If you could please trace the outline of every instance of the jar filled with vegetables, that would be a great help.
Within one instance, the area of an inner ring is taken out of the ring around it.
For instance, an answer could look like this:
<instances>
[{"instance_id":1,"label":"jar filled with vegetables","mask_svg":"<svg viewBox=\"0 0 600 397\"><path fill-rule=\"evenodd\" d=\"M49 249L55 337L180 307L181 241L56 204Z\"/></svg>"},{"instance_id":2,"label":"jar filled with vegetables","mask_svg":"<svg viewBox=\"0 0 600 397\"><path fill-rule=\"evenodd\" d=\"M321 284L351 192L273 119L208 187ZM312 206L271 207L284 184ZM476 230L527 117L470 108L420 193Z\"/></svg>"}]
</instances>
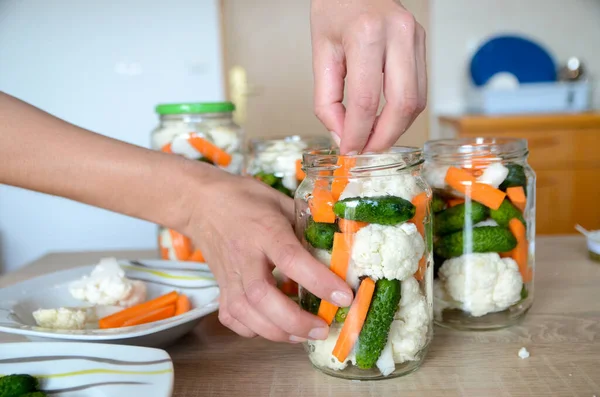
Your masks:
<instances>
[{"instance_id":1,"label":"jar filled with vegetables","mask_svg":"<svg viewBox=\"0 0 600 397\"><path fill-rule=\"evenodd\" d=\"M303 161L306 177L296 192L295 199L297 236L314 257L347 282L354 292L354 300L350 307L337 307L331 303L320 299L300 285L299 296L301 308L320 317L331 326L327 340L306 341L305 346L312 364L326 374L349 379L380 379L400 376L416 370L423 360L432 334L432 291L433 269L431 265L432 236L430 206L432 194L421 175L422 152L417 148L394 147L385 153L348 156L342 156L333 151L312 151L304 154Z\"/></svg>"},{"instance_id":2,"label":"jar filled with vegetables","mask_svg":"<svg viewBox=\"0 0 600 397\"><path fill-rule=\"evenodd\" d=\"M327 137L311 137L287 136L274 138L259 138L251 139L249 143L247 162L245 173L258 179L287 195L293 198L296 189L305 176L302 166L302 153L309 149L330 147L332 141Z\"/></svg>"},{"instance_id":3,"label":"jar filled with vegetables","mask_svg":"<svg viewBox=\"0 0 600 397\"><path fill-rule=\"evenodd\" d=\"M155 110L159 116L160 122L151 134L151 148L165 152L183 156L189 159L208 163L235 174L240 174L243 166L243 159L242 148L243 136L241 128L234 123L232 113L236 108L231 102L214 102L212 103L187 103L165 104L158 105ZM201 252L193 247L190 239L173 230L159 227L158 245L161 258L168 260L191 261L204 262Z\"/></svg>"},{"instance_id":4,"label":"jar filled with vegetables","mask_svg":"<svg viewBox=\"0 0 600 397\"><path fill-rule=\"evenodd\" d=\"M529 310L533 300L535 213L535 174L527 163L528 149L526 140L506 138L468 138L464 139L430 141L425 144L426 161L424 174L433 191L432 209L434 213L434 311L436 323L453 328L478 330L502 328L514 324Z\"/></svg>"}]
</instances>

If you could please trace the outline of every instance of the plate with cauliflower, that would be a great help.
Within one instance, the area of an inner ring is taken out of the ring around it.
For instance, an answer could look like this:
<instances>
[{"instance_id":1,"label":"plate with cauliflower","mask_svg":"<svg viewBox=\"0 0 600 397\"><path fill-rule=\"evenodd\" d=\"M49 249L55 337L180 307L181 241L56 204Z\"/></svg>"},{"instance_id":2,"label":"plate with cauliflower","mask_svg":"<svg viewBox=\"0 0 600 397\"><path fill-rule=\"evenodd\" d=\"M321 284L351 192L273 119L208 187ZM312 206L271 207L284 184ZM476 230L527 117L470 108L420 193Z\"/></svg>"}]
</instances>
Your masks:
<instances>
[{"instance_id":1,"label":"plate with cauliflower","mask_svg":"<svg viewBox=\"0 0 600 397\"><path fill-rule=\"evenodd\" d=\"M74 343L21 342L3 344L0 353L0 397L97 396L124 397L128 396L169 397L173 394L174 375L172 360L166 352L158 349L108 344Z\"/></svg>"},{"instance_id":2,"label":"plate with cauliflower","mask_svg":"<svg viewBox=\"0 0 600 397\"><path fill-rule=\"evenodd\" d=\"M191 330L202 317L217 310L219 291L217 284L207 266L203 265L164 261L132 261L104 258L97 264L52 273L11 286L0 289L0 331L23 335L33 340L42 339L90 341L146 346L165 346Z\"/></svg>"}]
</instances>

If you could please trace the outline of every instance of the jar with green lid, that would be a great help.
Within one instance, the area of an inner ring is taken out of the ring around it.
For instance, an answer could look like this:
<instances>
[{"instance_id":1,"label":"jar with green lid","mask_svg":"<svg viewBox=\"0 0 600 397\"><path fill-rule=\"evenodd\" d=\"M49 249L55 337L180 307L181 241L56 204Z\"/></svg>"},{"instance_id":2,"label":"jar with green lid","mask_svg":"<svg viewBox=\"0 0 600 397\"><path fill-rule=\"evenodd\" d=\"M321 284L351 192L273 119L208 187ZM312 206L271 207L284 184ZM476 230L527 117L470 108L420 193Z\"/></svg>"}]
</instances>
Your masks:
<instances>
[{"instance_id":1,"label":"jar with green lid","mask_svg":"<svg viewBox=\"0 0 600 397\"><path fill-rule=\"evenodd\" d=\"M210 103L187 103L161 104L156 107L156 111L161 121L151 134L151 145L152 149L183 156L190 159L207 162L234 174L240 174L243 166L242 144L243 136L241 128L233 122L232 112L236 109L232 102L214 102Z\"/></svg>"},{"instance_id":2,"label":"jar with green lid","mask_svg":"<svg viewBox=\"0 0 600 397\"><path fill-rule=\"evenodd\" d=\"M214 102L210 103L186 103L160 104L155 108L160 120L159 124L151 133L151 145L152 149L183 156L189 159L206 162L234 174L240 174L243 166L242 144L243 140L242 129L233 122L232 112L236 109L232 102ZM204 262L203 254L197 248L193 246L190 239L173 230L161 227L158 231L158 247L159 255L162 259L181 261Z\"/></svg>"}]
</instances>

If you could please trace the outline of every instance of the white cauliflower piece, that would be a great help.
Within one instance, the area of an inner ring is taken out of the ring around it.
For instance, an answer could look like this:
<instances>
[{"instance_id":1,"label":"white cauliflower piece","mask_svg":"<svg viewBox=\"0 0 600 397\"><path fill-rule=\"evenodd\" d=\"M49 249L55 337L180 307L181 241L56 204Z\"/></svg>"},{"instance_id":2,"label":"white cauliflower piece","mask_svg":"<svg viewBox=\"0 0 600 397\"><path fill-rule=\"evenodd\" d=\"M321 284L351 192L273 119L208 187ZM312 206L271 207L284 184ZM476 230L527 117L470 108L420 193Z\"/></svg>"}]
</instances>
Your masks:
<instances>
[{"instance_id":1,"label":"white cauliflower piece","mask_svg":"<svg viewBox=\"0 0 600 397\"><path fill-rule=\"evenodd\" d=\"M153 134L152 135L152 147L156 150L161 150L163 147L172 142L175 137L179 135L189 133L190 129L188 125L184 123L180 123L174 124L168 124L162 129Z\"/></svg>"},{"instance_id":2,"label":"white cauliflower piece","mask_svg":"<svg viewBox=\"0 0 600 397\"><path fill-rule=\"evenodd\" d=\"M285 187L291 190L295 190L298 186L298 182L296 178L296 164L297 160L301 160L303 152L306 148L306 143L298 140L280 140L268 145L263 151L259 152L251 167L250 172L254 174L260 171L267 173L272 173L282 178L282 182Z\"/></svg>"},{"instance_id":3,"label":"white cauliflower piece","mask_svg":"<svg viewBox=\"0 0 600 397\"><path fill-rule=\"evenodd\" d=\"M368 276L376 280L382 278L403 280L413 275L417 270L419 261L423 255L425 247L424 242L415 225L411 223L404 223L396 226L387 226L375 224L371 224L363 228L356 233L351 255L352 265L356 267L356 271L359 276Z\"/></svg>"},{"instance_id":4,"label":"white cauliflower piece","mask_svg":"<svg viewBox=\"0 0 600 397\"><path fill-rule=\"evenodd\" d=\"M451 166L439 166L433 165L429 163L425 163L423 173L428 184L432 188L440 189L444 189L446 185L445 178L448 170Z\"/></svg>"},{"instance_id":5,"label":"white cauliflower piece","mask_svg":"<svg viewBox=\"0 0 600 397\"><path fill-rule=\"evenodd\" d=\"M329 251L322 249L315 248L309 245L309 251L313 257L319 261L320 262L329 267L331 262L331 254Z\"/></svg>"},{"instance_id":6,"label":"white cauliflower piece","mask_svg":"<svg viewBox=\"0 0 600 397\"><path fill-rule=\"evenodd\" d=\"M478 182L487 184L492 186L498 188L507 176L509 172L508 168L499 162L495 162L488 165L483 171L482 175L477 178Z\"/></svg>"},{"instance_id":7,"label":"white cauliflower piece","mask_svg":"<svg viewBox=\"0 0 600 397\"><path fill-rule=\"evenodd\" d=\"M456 309L461 307L460 303L453 301L448 294L445 289L445 284L438 279L434 280L433 289L434 303L433 307L434 317L437 321L443 321L443 311L447 309Z\"/></svg>"},{"instance_id":8,"label":"white cauliflower piece","mask_svg":"<svg viewBox=\"0 0 600 397\"><path fill-rule=\"evenodd\" d=\"M439 270L439 281L444 284L443 289L447 295L447 301L453 301L458 303L460 309L476 317L490 313L502 311L519 301L523 282L516 262L510 258L502 258L496 253L477 253L473 254L466 254L459 257L446 260Z\"/></svg>"},{"instance_id":9,"label":"white cauliflower piece","mask_svg":"<svg viewBox=\"0 0 600 397\"><path fill-rule=\"evenodd\" d=\"M145 288L138 284L136 290L134 290L134 283L125 276L125 273L115 258L104 258L100 262L94 269L90 276L85 276L80 280L75 281L70 284L69 289L72 296L77 299L88 302L94 305L115 305L128 304L132 302L137 302L144 295L145 299Z\"/></svg>"},{"instance_id":10,"label":"white cauliflower piece","mask_svg":"<svg viewBox=\"0 0 600 397\"><path fill-rule=\"evenodd\" d=\"M418 283L414 277L410 277L402 282L402 295L398 310L392 323L389 336L392 342L392 349L394 362L399 363L415 360L418 352L424 347L427 342L428 334L428 329L430 322L430 307L427 303L425 296L421 293Z\"/></svg>"},{"instance_id":11,"label":"white cauliflower piece","mask_svg":"<svg viewBox=\"0 0 600 397\"><path fill-rule=\"evenodd\" d=\"M38 326L43 328L63 330L80 330L84 329L87 321L87 311L84 309L60 308L56 309L40 309L33 312L32 314Z\"/></svg>"},{"instance_id":12,"label":"white cauliflower piece","mask_svg":"<svg viewBox=\"0 0 600 397\"><path fill-rule=\"evenodd\" d=\"M130 307L142 303L146 300L147 294L147 288L145 283L141 281L137 280L132 280L131 283L132 287L129 295L122 299L117 302L117 305L123 307Z\"/></svg>"},{"instance_id":13,"label":"white cauliflower piece","mask_svg":"<svg viewBox=\"0 0 600 397\"><path fill-rule=\"evenodd\" d=\"M161 247L167 250L168 258L166 259L175 261L178 260L176 253L173 246L172 236L168 229L162 227L159 234L160 247Z\"/></svg>"},{"instance_id":14,"label":"white cauliflower piece","mask_svg":"<svg viewBox=\"0 0 600 397\"><path fill-rule=\"evenodd\" d=\"M492 219L488 219L483 221L482 221L475 224L473 227L477 227L492 226L498 226L498 223Z\"/></svg>"},{"instance_id":15,"label":"white cauliflower piece","mask_svg":"<svg viewBox=\"0 0 600 397\"><path fill-rule=\"evenodd\" d=\"M414 176L409 174L399 174L392 177L388 175L380 176L376 176L368 178L351 178L341 195L340 200L351 197L366 197L389 196L396 196L404 199L410 201L421 191Z\"/></svg>"},{"instance_id":16,"label":"white cauliflower piece","mask_svg":"<svg viewBox=\"0 0 600 397\"><path fill-rule=\"evenodd\" d=\"M192 134L187 133L176 136L171 143L171 151L175 154L181 155L189 159L197 159L202 157L202 154L197 151L188 141Z\"/></svg>"},{"instance_id":17,"label":"white cauliflower piece","mask_svg":"<svg viewBox=\"0 0 600 397\"><path fill-rule=\"evenodd\" d=\"M392 373L395 369L395 365L393 353L392 340L389 336L386 344L379 357L376 363L377 368L378 368L383 376L387 376Z\"/></svg>"},{"instance_id":18,"label":"white cauliflower piece","mask_svg":"<svg viewBox=\"0 0 600 397\"><path fill-rule=\"evenodd\" d=\"M232 157L230 164L226 167L223 169L226 171L233 174L240 174L243 167L243 163L244 159L243 155L239 153L231 153L231 159Z\"/></svg>"},{"instance_id":19,"label":"white cauliflower piece","mask_svg":"<svg viewBox=\"0 0 600 397\"><path fill-rule=\"evenodd\" d=\"M341 326L336 325L332 325L329 330L329 334L326 340L309 340L308 343L310 351L309 356L310 359L313 364L318 367L324 367L336 370L342 370L346 368L349 363L356 363L354 348L344 363L340 362L332 353L335 346L341 330Z\"/></svg>"},{"instance_id":20,"label":"white cauliflower piece","mask_svg":"<svg viewBox=\"0 0 600 397\"><path fill-rule=\"evenodd\" d=\"M227 152L235 151L239 148L240 144L240 140L237 134L236 130L226 126L216 126L210 129L208 134L212 142L217 146Z\"/></svg>"}]
</instances>

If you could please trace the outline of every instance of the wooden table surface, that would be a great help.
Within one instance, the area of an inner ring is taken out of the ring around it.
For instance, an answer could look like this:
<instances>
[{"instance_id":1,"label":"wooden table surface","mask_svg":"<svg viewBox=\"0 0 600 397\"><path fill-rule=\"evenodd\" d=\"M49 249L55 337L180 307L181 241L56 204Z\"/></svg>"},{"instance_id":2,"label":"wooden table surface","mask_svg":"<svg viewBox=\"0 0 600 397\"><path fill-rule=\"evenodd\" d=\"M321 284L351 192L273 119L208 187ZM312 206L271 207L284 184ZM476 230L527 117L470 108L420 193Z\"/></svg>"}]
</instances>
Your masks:
<instances>
[{"instance_id":1,"label":"wooden table surface","mask_svg":"<svg viewBox=\"0 0 600 397\"><path fill-rule=\"evenodd\" d=\"M237 336L219 324L216 314L205 317L194 331L167 349L173 359L175 368L175 397L210 396L361 396L478 396L600 396L600 265L588 259L584 240L579 237L547 237L537 239L537 267L534 305L522 323L509 329L490 332L461 332L437 328L429 353L421 369L412 375L391 380L368 382L352 382L329 377L314 370L301 346L271 343L261 339L245 339ZM0 287L48 272L91 263L107 255L132 258L151 258L154 252L124 251L116 252L61 253L50 254L16 272L0 278ZM530 351L532 357L522 360L516 354L523 345ZM19 337L0 334L0 342L17 341Z\"/></svg>"}]
</instances>

